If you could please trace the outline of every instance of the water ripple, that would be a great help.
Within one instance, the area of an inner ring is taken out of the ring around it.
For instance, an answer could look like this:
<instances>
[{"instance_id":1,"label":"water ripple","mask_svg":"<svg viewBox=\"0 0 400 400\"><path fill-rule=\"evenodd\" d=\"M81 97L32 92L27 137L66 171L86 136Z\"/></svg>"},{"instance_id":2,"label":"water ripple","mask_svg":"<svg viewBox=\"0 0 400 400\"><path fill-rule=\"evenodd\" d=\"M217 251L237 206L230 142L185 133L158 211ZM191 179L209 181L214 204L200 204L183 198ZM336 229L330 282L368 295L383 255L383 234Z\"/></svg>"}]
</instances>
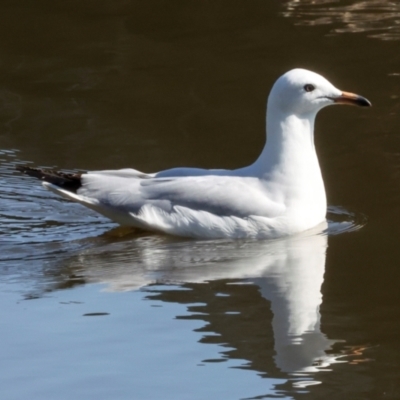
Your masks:
<instances>
[{"instance_id":1,"label":"water ripple","mask_svg":"<svg viewBox=\"0 0 400 400\"><path fill-rule=\"evenodd\" d=\"M328 224L328 228L326 232L329 236L337 235L343 233L356 231L360 229L365 226L367 222L367 218L364 214L357 212L353 212L348 210L343 207L339 206L328 206L327 218Z\"/></svg>"},{"instance_id":2,"label":"water ripple","mask_svg":"<svg viewBox=\"0 0 400 400\"><path fill-rule=\"evenodd\" d=\"M27 270L28 261L32 271L40 269L44 261L58 258L64 253L70 253L89 245L83 239L99 235L108 230L114 225L101 216L76 204L68 202L43 189L38 182L15 171L17 165L26 163L18 160L18 150L0 150L0 260L4 265L2 272L10 275Z\"/></svg>"},{"instance_id":3,"label":"water ripple","mask_svg":"<svg viewBox=\"0 0 400 400\"><path fill-rule=\"evenodd\" d=\"M400 40L400 3L387 0L374 0L362 1L358 0L349 2L334 0L307 0L303 1L291 0L284 3L285 10L282 14L283 16L296 19L296 25L314 26L319 25L332 25L331 34L366 32L369 37L376 38L382 40Z\"/></svg>"}]
</instances>

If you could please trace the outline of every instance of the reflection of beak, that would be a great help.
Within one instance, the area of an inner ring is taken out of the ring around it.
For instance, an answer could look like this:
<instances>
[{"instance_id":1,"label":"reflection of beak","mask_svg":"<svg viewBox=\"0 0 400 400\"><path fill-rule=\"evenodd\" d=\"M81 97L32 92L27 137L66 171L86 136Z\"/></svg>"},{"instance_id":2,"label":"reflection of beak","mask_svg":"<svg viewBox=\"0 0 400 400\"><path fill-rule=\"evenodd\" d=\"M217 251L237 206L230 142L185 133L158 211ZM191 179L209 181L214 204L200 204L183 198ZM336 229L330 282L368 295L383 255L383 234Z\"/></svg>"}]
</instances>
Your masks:
<instances>
[{"instance_id":1,"label":"reflection of beak","mask_svg":"<svg viewBox=\"0 0 400 400\"><path fill-rule=\"evenodd\" d=\"M341 96L335 97L330 97L331 100L338 104L356 105L359 106L371 106L371 105L370 101L363 97L353 93L347 92L342 92Z\"/></svg>"}]
</instances>

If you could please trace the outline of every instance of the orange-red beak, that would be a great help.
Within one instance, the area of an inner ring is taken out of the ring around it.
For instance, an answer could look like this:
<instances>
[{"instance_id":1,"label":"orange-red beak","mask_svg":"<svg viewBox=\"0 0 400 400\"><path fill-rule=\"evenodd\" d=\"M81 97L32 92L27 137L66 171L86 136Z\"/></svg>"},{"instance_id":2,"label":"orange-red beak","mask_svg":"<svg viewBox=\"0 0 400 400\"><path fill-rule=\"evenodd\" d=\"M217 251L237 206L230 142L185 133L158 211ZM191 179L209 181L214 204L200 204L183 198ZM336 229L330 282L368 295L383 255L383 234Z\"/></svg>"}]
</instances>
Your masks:
<instances>
[{"instance_id":1,"label":"orange-red beak","mask_svg":"<svg viewBox=\"0 0 400 400\"><path fill-rule=\"evenodd\" d=\"M368 107L372 105L369 100L363 97L353 93L347 92L342 92L342 95L341 95L337 97L333 97L331 98L335 103L340 104L354 105L361 106L368 106Z\"/></svg>"}]
</instances>

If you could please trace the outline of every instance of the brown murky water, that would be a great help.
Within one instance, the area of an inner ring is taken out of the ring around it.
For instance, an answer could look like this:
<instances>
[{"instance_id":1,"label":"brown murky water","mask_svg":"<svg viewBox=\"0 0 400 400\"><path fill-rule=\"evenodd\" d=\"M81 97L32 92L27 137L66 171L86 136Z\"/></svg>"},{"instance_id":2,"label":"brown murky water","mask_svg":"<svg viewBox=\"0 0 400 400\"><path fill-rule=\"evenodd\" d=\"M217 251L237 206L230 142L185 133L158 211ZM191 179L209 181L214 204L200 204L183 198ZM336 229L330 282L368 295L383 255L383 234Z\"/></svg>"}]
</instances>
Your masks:
<instances>
[{"instance_id":1,"label":"brown murky water","mask_svg":"<svg viewBox=\"0 0 400 400\"><path fill-rule=\"evenodd\" d=\"M0 6L0 318L2 325L0 332L0 394L3 399L92 399L258 399L270 397L320 399L400 399L400 157L400 4L387 1L190 1L186 2L117 0L65 1L3 1ZM36 182L13 171L19 163L75 170L130 167L149 172L176 166L197 166L207 168L236 168L253 162L264 144L265 99L276 77L296 66L320 72L341 89L361 93L374 103L370 110L333 106L317 116L316 139L330 206L328 235L309 235L275 242L193 241L154 235L119 235L114 224L76 204L54 197Z\"/></svg>"}]
</instances>

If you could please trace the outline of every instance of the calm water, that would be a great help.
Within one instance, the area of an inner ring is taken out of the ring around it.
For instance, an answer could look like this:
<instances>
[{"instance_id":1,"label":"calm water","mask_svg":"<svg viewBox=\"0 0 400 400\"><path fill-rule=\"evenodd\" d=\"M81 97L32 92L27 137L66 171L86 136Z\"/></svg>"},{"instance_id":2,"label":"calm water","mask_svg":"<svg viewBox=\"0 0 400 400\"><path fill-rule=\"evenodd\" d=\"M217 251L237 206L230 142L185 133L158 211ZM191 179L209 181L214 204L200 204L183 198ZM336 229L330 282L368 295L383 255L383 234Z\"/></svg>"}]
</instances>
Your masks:
<instances>
[{"instance_id":1,"label":"calm water","mask_svg":"<svg viewBox=\"0 0 400 400\"><path fill-rule=\"evenodd\" d=\"M400 4L387 1L193 1L187 2L118 0L50 1L2 1L0 11L0 399L258 399L270 398L305 399L400 399ZM358 93L371 100L374 108L330 107L317 118L316 139L330 206L329 224L324 236L313 233L271 242L196 241L146 234L137 236L116 229L114 224L80 206L55 197L34 180L13 172L20 163L74 170L132 167L149 172L181 165L210 168L236 168L253 162L264 144L265 99L276 77L296 66L320 72L341 89Z\"/></svg>"}]
</instances>

